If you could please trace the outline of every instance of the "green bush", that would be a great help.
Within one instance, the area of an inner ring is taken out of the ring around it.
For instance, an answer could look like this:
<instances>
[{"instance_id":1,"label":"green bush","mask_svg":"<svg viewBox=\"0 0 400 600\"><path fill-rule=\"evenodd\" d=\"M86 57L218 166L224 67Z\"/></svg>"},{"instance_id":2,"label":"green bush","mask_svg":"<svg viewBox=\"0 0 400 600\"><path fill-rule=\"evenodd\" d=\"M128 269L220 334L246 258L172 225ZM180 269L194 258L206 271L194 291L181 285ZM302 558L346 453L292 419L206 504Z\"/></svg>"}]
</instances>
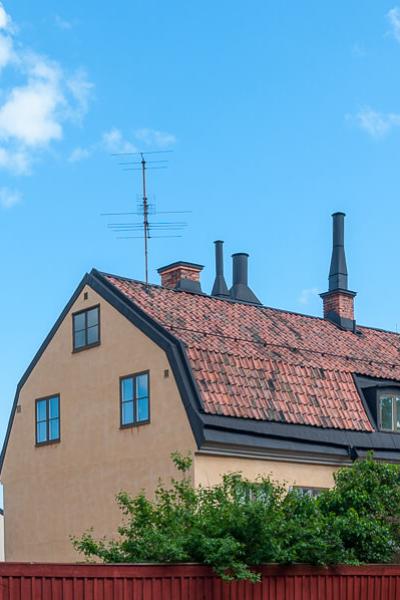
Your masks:
<instances>
[{"instance_id":1,"label":"green bush","mask_svg":"<svg viewBox=\"0 0 400 600\"><path fill-rule=\"evenodd\" d=\"M89 559L98 558L105 562L133 563L138 562L158 562L162 563L195 562L211 565L217 574L226 579L236 578L257 581L260 577L252 568L265 563L309 563L318 565L355 564L374 562L390 562L400 549L400 468L396 465L377 463L370 455L366 460L356 461L352 467L340 469L335 476L335 486L316 498L305 497L295 490L289 491L265 477L251 482L238 473L225 475L221 483L212 487L193 487L189 475L191 459L174 453L173 460L182 477L171 481L170 488L159 483L153 500L148 499L142 492L133 498L125 492L118 493L117 500L124 516L116 540L96 540L90 531L72 540L75 548Z\"/></svg>"}]
</instances>

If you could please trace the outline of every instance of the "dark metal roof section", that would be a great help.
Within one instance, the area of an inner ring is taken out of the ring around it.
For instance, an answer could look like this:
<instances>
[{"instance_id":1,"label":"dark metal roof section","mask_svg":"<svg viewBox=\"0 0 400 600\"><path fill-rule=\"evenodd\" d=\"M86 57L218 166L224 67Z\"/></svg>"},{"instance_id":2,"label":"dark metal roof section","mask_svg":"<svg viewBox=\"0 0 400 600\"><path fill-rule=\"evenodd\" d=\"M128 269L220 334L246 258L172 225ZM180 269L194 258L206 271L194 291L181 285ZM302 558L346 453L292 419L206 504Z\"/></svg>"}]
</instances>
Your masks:
<instances>
[{"instance_id":1,"label":"dark metal roof section","mask_svg":"<svg viewBox=\"0 0 400 600\"><path fill-rule=\"evenodd\" d=\"M330 269L329 276L329 291L338 290L348 290L348 275L344 245L344 221L345 213L341 212L337 212L332 215L333 221L333 246Z\"/></svg>"},{"instance_id":2,"label":"dark metal roof section","mask_svg":"<svg viewBox=\"0 0 400 600\"><path fill-rule=\"evenodd\" d=\"M216 271L216 275L214 283L211 294L212 296L228 298L229 296L229 292L224 276L223 251L223 241L219 240L214 242L215 246L215 255Z\"/></svg>"},{"instance_id":3,"label":"dark metal roof section","mask_svg":"<svg viewBox=\"0 0 400 600\"><path fill-rule=\"evenodd\" d=\"M165 272L173 269L183 267L181 268L187 267L190 269L198 270L199 272L203 270L204 266L197 263L190 262L184 261L176 261L174 262L159 268L157 270L158 273L161 274Z\"/></svg>"},{"instance_id":4,"label":"dark metal roof section","mask_svg":"<svg viewBox=\"0 0 400 600\"><path fill-rule=\"evenodd\" d=\"M249 255L246 253L236 253L232 255L233 263L233 284L230 293L231 299L244 302L261 305L260 301L249 287L248 284L248 259Z\"/></svg>"}]
</instances>

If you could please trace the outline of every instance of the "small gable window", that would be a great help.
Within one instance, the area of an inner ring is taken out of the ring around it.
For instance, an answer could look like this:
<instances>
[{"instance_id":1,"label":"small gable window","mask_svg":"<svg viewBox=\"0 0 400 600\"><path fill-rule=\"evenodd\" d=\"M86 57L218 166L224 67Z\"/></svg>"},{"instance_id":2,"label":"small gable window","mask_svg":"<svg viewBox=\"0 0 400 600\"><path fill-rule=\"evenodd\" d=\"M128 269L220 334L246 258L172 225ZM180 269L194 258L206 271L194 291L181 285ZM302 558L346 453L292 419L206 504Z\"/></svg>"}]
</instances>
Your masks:
<instances>
[{"instance_id":1,"label":"small gable window","mask_svg":"<svg viewBox=\"0 0 400 600\"><path fill-rule=\"evenodd\" d=\"M380 427L382 430L393 431L400 431L400 390L399 393L389 392L381 392L379 398L379 405Z\"/></svg>"},{"instance_id":2,"label":"small gable window","mask_svg":"<svg viewBox=\"0 0 400 600\"><path fill-rule=\"evenodd\" d=\"M121 427L129 427L150 422L149 389L149 373L145 372L122 377L120 380L120 421Z\"/></svg>"},{"instance_id":3,"label":"small gable window","mask_svg":"<svg viewBox=\"0 0 400 600\"><path fill-rule=\"evenodd\" d=\"M99 306L96 306L73 314L73 351L79 351L100 344L100 311Z\"/></svg>"},{"instance_id":4,"label":"small gable window","mask_svg":"<svg viewBox=\"0 0 400 600\"><path fill-rule=\"evenodd\" d=\"M57 442L60 440L60 399L59 395L56 395L36 400L36 445L47 444Z\"/></svg>"}]
</instances>

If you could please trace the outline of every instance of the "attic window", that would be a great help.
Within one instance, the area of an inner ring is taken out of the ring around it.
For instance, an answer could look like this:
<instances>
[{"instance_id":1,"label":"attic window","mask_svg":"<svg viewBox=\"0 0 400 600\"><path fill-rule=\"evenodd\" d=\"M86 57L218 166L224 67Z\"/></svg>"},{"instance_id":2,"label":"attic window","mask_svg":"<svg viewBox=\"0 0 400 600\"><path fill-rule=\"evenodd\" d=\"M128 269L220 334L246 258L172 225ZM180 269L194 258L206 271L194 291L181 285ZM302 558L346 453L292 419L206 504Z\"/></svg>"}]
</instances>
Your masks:
<instances>
[{"instance_id":1,"label":"attic window","mask_svg":"<svg viewBox=\"0 0 400 600\"><path fill-rule=\"evenodd\" d=\"M379 398L379 409L380 429L388 431L400 431L400 392L397 393L393 392L381 392Z\"/></svg>"},{"instance_id":2,"label":"attic window","mask_svg":"<svg viewBox=\"0 0 400 600\"><path fill-rule=\"evenodd\" d=\"M60 441L60 398L58 394L50 397L43 398L36 400L36 444L39 445L52 443Z\"/></svg>"},{"instance_id":3,"label":"attic window","mask_svg":"<svg viewBox=\"0 0 400 600\"><path fill-rule=\"evenodd\" d=\"M73 314L73 350L75 352L98 345L100 342L100 317L99 313L100 311L99 306L96 306Z\"/></svg>"},{"instance_id":4,"label":"attic window","mask_svg":"<svg viewBox=\"0 0 400 600\"><path fill-rule=\"evenodd\" d=\"M120 424L121 428L130 427L150 422L149 391L149 371L144 372L131 375L120 378Z\"/></svg>"}]
</instances>

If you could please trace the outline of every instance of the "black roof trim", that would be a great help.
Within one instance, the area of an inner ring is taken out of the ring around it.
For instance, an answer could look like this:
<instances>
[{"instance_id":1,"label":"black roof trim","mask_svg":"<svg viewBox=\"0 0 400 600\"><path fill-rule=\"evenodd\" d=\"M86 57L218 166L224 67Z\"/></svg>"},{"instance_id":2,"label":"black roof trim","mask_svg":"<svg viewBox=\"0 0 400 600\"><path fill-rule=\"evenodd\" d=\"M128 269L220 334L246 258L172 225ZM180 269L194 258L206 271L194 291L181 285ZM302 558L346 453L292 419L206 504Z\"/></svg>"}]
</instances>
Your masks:
<instances>
[{"instance_id":1,"label":"black roof trim","mask_svg":"<svg viewBox=\"0 0 400 600\"><path fill-rule=\"evenodd\" d=\"M270 422L223 416L203 414L202 419L204 426L204 434L205 440L217 441L219 435L221 443L229 433L233 433L237 436L244 436L256 446L260 444L259 438L282 440L282 447L286 446L288 442L293 442L305 444L316 444L334 448L346 448L353 447L368 450L387 450L400 451L400 435L386 432L366 432L350 430L341 430L330 428L319 428L307 425L299 425L287 423ZM238 444L242 443L238 439Z\"/></svg>"}]
</instances>

